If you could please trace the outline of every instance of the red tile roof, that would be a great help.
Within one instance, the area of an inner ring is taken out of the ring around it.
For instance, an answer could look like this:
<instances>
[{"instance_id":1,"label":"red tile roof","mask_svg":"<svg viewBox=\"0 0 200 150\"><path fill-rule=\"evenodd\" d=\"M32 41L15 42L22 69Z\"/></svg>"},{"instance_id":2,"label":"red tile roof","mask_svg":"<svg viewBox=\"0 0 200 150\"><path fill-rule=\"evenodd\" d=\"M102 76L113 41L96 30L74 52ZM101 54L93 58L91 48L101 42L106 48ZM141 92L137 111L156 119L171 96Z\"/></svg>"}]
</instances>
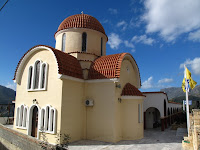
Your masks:
<instances>
[{"instance_id":1,"label":"red tile roof","mask_svg":"<svg viewBox=\"0 0 200 150\"><path fill-rule=\"evenodd\" d=\"M78 60L74 57L61 51L49 46L43 45L38 45L31 48L31 49L26 52L20 60L15 71L14 79L13 80L17 79L16 78L16 76L18 69L20 65L20 64L27 54L35 48L38 47L42 46L45 47L50 48L54 54L55 55L58 66L58 73L61 74L70 76L78 78L83 79L83 76L82 69Z\"/></svg>"},{"instance_id":2,"label":"red tile roof","mask_svg":"<svg viewBox=\"0 0 200 150\"><path fill-rule=\"evenodd\" d=\"M96 59L93 64L92 64L90 68L89 73L88 79L97 79L114 78L119 78L120 76L121 63L123 59L124 55L126 55L126 53L122 53L120 54L116 54L104 56L102 56Z\"/></svg>"},{"instance_id":3,"label":"red tile roof","mask_svg":"<svg viewBox=\"0 0 200 150\"><path fill-rule=\"evenodd\" d=\"M58 32L65 29L74 28L86 28L95 30L100 32L106 35L105 32L105 31L103 27L99 21L95 18L89 15L85 14L76 14L78 15L74 15L70 16L63 21L59 26L57 32Z\"/></svg>"},{"instance_id":4,"label":"red tile roof","mask_svg":"<svg viewBox=\"0 0 200 150\"><path fill-rule=\"evenodd\" d=\"M132 57L134 61L135 61L131 54L127 53L119 53L121 54L116 54L98 57L91 66L89 72L88 79L98 79L115 78L119 78L120 76L121 64L126 54ZM137 66L136 62L135 63ZM139 73L139 70L138 71Z\"/></svg>"},{"instance_id":5,"label":"red tile roof","mask_svg":"<svg viewBox=\"0 0 200 150\"><path fill-rule=\"evenodd\" d=\"M133 85L129 83L127 83L124 87L122 91L121 96L145 96L141 93L143 92L141 92Z\"/></svg>"}]
</instances>

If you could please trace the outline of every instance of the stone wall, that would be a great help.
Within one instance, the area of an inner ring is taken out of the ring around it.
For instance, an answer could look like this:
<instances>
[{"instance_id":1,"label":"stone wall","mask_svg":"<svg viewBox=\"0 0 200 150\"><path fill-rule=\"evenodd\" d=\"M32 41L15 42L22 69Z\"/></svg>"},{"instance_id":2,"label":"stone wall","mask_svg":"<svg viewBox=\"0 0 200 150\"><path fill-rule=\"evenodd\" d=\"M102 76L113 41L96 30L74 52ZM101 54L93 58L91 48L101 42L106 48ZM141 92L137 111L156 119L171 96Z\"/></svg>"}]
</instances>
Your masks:
<instances>
[{"instance_id":1,"label":"stone wall","mask_svg":"<svg viewBox=\"0 0 200 150\"><path fill-rule=\"evenodd\" d=\"M0 124L0 150L42 150L41 146L39 144L40 141L35 138L29 136L18 132L10 128L8 128Z\"/></svg>"},{"instance_id":2,"label":"stone wall","mask_svg":"<svg viewBox=\"0 0 200 150\"><path fill-rule=\"evenodd\" d=\"M188 137L184 137L184 141L183 139L182 144L183 148L188 149L195 150L199 150L200 148L200 109L193 109L192 112L192 114L190 114L190 123L191 127L190 128L190 132L189 130L190 134L189 133Z\"/></svg>"}]
</instances>

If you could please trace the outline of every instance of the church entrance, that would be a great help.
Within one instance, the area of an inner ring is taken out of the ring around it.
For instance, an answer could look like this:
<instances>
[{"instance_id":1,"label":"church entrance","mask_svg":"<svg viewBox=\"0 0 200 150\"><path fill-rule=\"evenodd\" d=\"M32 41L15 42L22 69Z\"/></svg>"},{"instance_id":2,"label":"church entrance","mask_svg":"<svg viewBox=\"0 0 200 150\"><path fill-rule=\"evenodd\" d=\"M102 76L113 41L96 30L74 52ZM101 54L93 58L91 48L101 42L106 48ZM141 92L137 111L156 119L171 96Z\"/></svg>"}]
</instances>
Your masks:
<instances>
[{"instance_id":1,"label":"church entrance","mask_svg":"<svg viewBox=\"0 0 200 150\"><path fill-rule=\"evenodd\" d=\"M36 105L33 110L32 119L32 125L31 136L36 137L37 137L38 123L38 109Z\"/></svg>"}]
</instances>

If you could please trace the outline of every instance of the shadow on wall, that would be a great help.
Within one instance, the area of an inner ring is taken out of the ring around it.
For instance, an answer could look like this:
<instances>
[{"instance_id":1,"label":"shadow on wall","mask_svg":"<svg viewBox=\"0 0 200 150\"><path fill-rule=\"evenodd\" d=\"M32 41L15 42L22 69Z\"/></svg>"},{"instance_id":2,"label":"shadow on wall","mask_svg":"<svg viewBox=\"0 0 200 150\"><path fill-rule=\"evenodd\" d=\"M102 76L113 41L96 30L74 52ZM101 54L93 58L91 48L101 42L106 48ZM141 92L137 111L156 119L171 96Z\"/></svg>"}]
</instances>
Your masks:
<instances>
[{"instance_id":1,"label":"shadow on wall","mask_svg":"<svg viewBox=\"0 0 200 150\"><path fill-rule=\"evenodd\" d=\"M10 150L8 149L7 149L0 141L0 150Z\"/></svg>"}]
</instances>

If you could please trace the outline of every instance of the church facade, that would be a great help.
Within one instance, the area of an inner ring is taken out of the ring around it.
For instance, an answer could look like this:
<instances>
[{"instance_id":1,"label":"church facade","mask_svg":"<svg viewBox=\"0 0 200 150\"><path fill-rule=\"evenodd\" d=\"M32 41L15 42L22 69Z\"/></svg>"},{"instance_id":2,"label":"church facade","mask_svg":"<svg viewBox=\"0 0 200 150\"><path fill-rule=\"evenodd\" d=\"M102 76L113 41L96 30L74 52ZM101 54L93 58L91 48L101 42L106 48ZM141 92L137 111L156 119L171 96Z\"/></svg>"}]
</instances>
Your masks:
<instances>
[{"instance_id":1,"label":"church facade","mask_svg":"<svg viewBox=\"0 0 200 150\"><path fill-rule=\"evenodd\" d=\"M122 140L133 140L143 138L143 101L145 97L139 90L141 83L139 69L132 55L128 53L123 53L110 55L106 55L106 43L108 39L103 27L97 19L87 14L79 14L70 16L63 21L55 34L56 44L55 48L45 45L39 45L35 46L26 52L19 62L15 72L14 80L17 84L15 107L15 112L14 129L25 134L41 139L41 132L45 132L49 143L56 144L56 133L66 134L70 134L71 142L84 139L96 140L110 142L116 142Z\"/></svg>"}]
</instances>

